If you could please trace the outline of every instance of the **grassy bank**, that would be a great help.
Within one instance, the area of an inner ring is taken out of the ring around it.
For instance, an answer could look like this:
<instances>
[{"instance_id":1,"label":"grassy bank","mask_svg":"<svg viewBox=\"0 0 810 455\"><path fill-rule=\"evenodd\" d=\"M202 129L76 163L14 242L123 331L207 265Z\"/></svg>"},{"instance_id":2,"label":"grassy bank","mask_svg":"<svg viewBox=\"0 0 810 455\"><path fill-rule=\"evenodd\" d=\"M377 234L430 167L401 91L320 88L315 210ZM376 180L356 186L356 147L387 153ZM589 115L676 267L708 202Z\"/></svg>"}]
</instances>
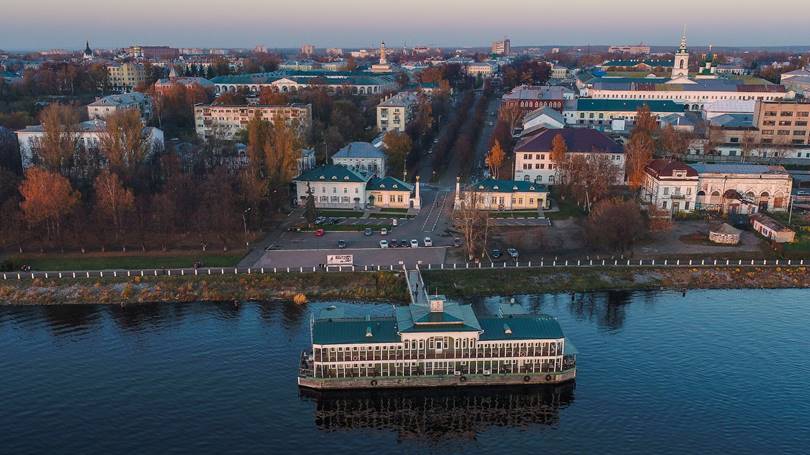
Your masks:
<instances>
[{"instance_id":1,"label":"grassy bank","mask_svg":"<svg viewBox=\"0 0 810 455\"><path fill-rule=\"evenodd\" d=\"M236 250L226 253L193 252L171 253L125 254L116 253L68 254L63 255L53 254L41 255L37 254L17 255L10 258L11 263L17 266L25 264L36 270L59 271L84 270L126 269L181 268L190 267L198 261L209 267L226 267L235 266L244 255L245 250Z\"/></svg>"},{"instance_id":2,"label":"grassy bank","mask_svg":"<svg viewBox=\"0 0 810 455\"><path fill-rule=\"evenodd\" d=\"M436 288L448 296L470 296L503 295L577 291L575 292L611 290L658 289L662 288L677 289L754 288L779 288L810 287L810 274L806 267L783 268L779 267L714 267L710 268L677 268L655 269L647 268L542 270L534 269L442 271L423 272L424 279L431 289Z\"/></svg>"},{"instance_id":3,"label":"grassy bank","mask_svg":"<svg viewBox=\"0 0 810 455\"><path fill-rule=\"evenodd\" d=\"M303 294L307 299L376 300L406 301L407 295L404 274L394 272L355 273L285 273L262 275L234 275L195 277L191 276L114 278L69 280L45 279L0 282L0 304L109 304L155 302L179 302L292 299L298 294Z\"/></svg>"}]
</instances>

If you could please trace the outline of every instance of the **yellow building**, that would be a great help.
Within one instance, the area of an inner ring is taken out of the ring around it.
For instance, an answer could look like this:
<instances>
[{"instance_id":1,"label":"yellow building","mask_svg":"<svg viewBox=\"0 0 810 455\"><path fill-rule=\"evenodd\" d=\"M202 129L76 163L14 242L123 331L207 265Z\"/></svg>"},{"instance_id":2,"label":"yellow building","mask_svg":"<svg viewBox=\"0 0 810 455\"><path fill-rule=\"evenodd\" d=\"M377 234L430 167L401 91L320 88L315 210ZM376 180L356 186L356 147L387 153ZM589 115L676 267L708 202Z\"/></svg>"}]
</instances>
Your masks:
<instances>
[{"instance_id":1,"label":"yellow building","mask_svg":"<svg viewBox=\"0 0 810 455\"><path fill-rule=\"evenodd\" d=\"M109 82L113 90L124 92L132 91L138 85L146 81L146 73L144 65L135 63L113 64L107 67Z\"/></svg>"},{"instance_id":2,"label":"yellow building","mask_svg":"<svg viewBox=\"0 0 810 455\"><path fill-rule=\"evenodd\" d=\"M521 181L486 179L461 190L458 180L456 184L455 209L461 209L463 204L470 204L473 200L479 210L501 211L549 209L548 190L545 185L527 181Z\"/></svg>"}]
</instances>

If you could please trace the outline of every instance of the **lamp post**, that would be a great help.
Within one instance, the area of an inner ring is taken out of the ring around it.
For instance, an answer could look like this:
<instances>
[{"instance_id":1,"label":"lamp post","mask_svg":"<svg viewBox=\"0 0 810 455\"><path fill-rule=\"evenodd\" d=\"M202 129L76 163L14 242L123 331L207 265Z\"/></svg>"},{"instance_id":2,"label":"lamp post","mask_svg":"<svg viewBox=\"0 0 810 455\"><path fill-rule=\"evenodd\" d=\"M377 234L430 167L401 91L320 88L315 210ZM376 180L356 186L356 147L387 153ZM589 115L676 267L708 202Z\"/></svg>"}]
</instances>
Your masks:
<instances>
[{"instance_id":1,"label":"lamp post","mask_svg":"<svg viewBox=\"0 0 810 455\"><path fill-rule=\"evenodd\" d=\"M249 243L247 239L247 235L248 235L246 218L248 213L250 213L252 209L253 208L249 207L248 208L244 210L242 215L244 230L244 239L246 246L249 246Z\"/></svg>"}]
</instances>

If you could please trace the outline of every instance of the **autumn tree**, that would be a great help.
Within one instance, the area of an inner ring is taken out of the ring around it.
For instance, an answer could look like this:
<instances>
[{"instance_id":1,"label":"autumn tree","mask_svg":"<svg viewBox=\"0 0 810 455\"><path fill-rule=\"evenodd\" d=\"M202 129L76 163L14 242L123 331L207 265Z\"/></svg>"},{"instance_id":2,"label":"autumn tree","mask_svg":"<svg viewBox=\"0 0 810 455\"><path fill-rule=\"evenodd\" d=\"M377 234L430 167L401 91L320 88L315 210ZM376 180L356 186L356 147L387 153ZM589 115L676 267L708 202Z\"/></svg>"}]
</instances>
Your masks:
<instances>
[{"instance_id":1,"label":"autumn tree","mask_svg":"<svg viewBox=\"0 0 810 455\"><path fill-rule=\"evenodd\" d=\"M405 167L407 157L412 148L412 143L411 139L407 134L394 131L390 131L385 135L383 140L385 145L384 150L387 157L387 167L391 175L398 178L402 178Z\"/></svg>"},{"instance_id":2,"label":"autumn tree","mask_svg":"<svg viewBox=\"0 0 810 455\"><path fill-rule=\"evenodd\" d=\"M271 199L277 204L283 201L288 201L289 191L289 182L297 175L298 161L301 151L301 146L295 126L287 125L285 121L278 120L271 126L269 138L264 145L264 158L265 168Z\"/></svg>"},{"instance_id":3,"label":"autumn tree","mask_svg":"<svg viewBox=\"0 0 810 455\"><path fill-rule=\"evenodd\" d=\"M265 165L265 147L270 134L270 123L261 118L260 110L257 110L255 114L249 121L246 128L247 132L247 149L248 165L250 170L255 176L263 178L266 176Z\"/></svg>"},{"instance_id":4,"label":"autumn tree","mask_svg":"<svg viewBox=\"0 0 810 455\"><path fill-rule=\"evenodd\" d=\"M581 206L590 211L593 204L605 198L609 193L609 189L619 178L621 174L621 169L613 163L608 154L595 151L591 155L577 154L569 159L567 165L567 179L562 186L563 192L571 197Z\"/></svg>"},{"instance_id":5,"label":"autumn tree","mask_svg":"<svg viewBox=\"0 0 810 455\"><path fill-rule=\"evenodd\" d=\"M120 173L129 180L134 174L137 167L143 163L151 147L144 135L143 125L138 111L133 109L117 110L106 118L106 126L104 132L99 135L100 150L112 170Z\"/></svg>"},{"instance_id":6,"label":"autumn tree","mask_svg":"<svg viewBox=\"0 0 810 455\"><path fill-rule=\"evenodd\" d=\"M102 216L103 219L110 221L115 229L116 240L121 231L125 215L133 209L135 200L132 190L125 188L118 175L105 168L94 180L95 200L95 207Z\"/></svg>"},{"instance_id":7,"label":"autumn tree","mask_svg":"<svg viewBox=\"0 0 810 455\"><path fill-rule=\"evenodd\" d=\"M677 159L683 159L687 153L691 140L691 135L687 133L675 130L675 129L672 125L668 125L662 129L659 137L660 147L663 151L663 155L669 157L673 157Z\"/></svg>"},{"instance_id":8,"label":"autumn tree","mask_svg":"<svg viewBox=\"0 0 810 455\"><path fill-rule=\"evenodd\" d=\"M69 106L54 103L47 106L40 114L40 120L42 125L43 135L34 143L34 162L51 171L55 171L66 174L71 166L72 159L79 146L78 126L79 122L79 117L77 112Z\"/></svg>"},{"instance_id":9,"label":"autumn tree","mask_svg":"<svg viewBox=\"0 0 810 455\"><path fill-rule=\"evenodd\" d=\"M515 129L523 117L523 111L518 104L510 104L501 106L499 113L499 118L505 121L509 128L510 135Z\"/></svg>"},{"instance_id":10,"label":"autumn tree","mask_svg":"<svg viewBox=\"0 0 810 455\"><path fill-rule=\"evenodd\" d=\"M646 225L640 209L637 203L631 200L626 201L618 198L604 200L596 204L588 217L585 227L586 239L590 245L608 251L623 253L627 251L646 234Z\"/></svg>"},{"instance_id":11,"label":"autumn tree","mask_svg":"<svg viewBox=\"0 0 810 455\"><path fill-rule=\"evenodd\" d=\"M652 159L655 148L654 133L657 128L655 119L651 114L648 106L645 104L638 109L636 116L636 123L629 140L625 148L625 155L626 173L628 184L632 190L638 190L643 183L644 173L644 169L648 162Z\"/></svg>"},{"instance_id":12,"label":"autumn tree","mask_svg":"<svg viewBox=\"0 0 810 455\"><path fill-rule=\"evenodd\" d=\"M274 90L270 87L262 87L259 96L259 104L266 105L284 105L289 104L289 99L287 94L278 92Z\"/></svg>"},{"instance_id":13,"label":"autumn tree","mask_svg":"<svg viewBox=\"0 0 810 455\"><path fill-rule=\"evenodd\" d=\"M500 142L496 141L495 143L488 153L485 158L485 162L489 169L491 176L496 179L498 178L499 171L505 159L505 154L501 146Z\"/></svg>"},{"instance_id":14,"label":"autumn tree","mask_svg":"<svg viewBox=\"0 0 810 455\"><path fill-rule=\"evenodd\" d=\"M73 211L79 201L79 193L73 189L68 179L59 174L34 165L26 171L25 178L20 186L19 191L23 199L20 205L26 221L33 226L45 224L47 231L48 238L61 237L61 228L64 218Z\"/></svg>"},{"instance_id":15,"label":"autumn tree","mask_svg":"<svg viewBox=\"0 0 810 455\"><path fill-rule=\"evenodd\" d=\"M561 184L565 183L567 179L565 171L567 167L568 155L568 150L566 142L564 138L561 134L557 134L552 141L552 148L550 152L550 157L556 169L557 179L556 181Z\"/></svg>"},{"instance_id":16,"label":"autumn tree","mask_svg":"<svg viewBox=\"0 0 810 455\"><path fill-rule=\"evenodd\" d=\"M453 213L455 226L463 235L465 251L469 260L471 261L478 257L483 257L486 250L486 245L489 233L490 222L488 213L480 208L483 196L474 191L470 191L465 194L461 195L460 204Z\"/></svg>"}]
</instances>

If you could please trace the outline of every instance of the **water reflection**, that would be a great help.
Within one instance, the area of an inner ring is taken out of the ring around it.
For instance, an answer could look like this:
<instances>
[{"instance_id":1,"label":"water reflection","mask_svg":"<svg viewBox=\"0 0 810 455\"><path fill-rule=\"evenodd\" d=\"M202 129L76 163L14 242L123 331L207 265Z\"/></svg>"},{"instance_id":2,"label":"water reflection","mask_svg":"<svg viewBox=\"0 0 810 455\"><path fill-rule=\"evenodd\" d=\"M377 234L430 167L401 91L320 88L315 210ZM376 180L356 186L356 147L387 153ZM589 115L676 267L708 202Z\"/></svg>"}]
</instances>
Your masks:
<instances>
[{"instance_id":1,"label":"water reflection","mask_svg":"<svg viewBox=\"0 0 810 455\"><path fill-rule=\"evenodd\" d=\"M349 431L371 429L396 432L399 439L413 439L436 443L450 439L474 439L477 434L491 427L527 427L533 425L558 425L560 411L573 402L575 383L551 386L413 390L334 391L320 392L302 389L301 399L314 401L316 405L314 418L317 427L324 431Z\"/></svg>"},{"instance_id":2,"label":"water reflection","mask_svg":"<svg viewBox=\"0 0 810 455\"><path fill-rule=\"evenodd\" d=\"M95 305L45 305L39 309L52 334L56 336L70 336L76 334L86 333L91 331L99 325L100 321L100 307Z\"/></svg>"}]
</instances>

